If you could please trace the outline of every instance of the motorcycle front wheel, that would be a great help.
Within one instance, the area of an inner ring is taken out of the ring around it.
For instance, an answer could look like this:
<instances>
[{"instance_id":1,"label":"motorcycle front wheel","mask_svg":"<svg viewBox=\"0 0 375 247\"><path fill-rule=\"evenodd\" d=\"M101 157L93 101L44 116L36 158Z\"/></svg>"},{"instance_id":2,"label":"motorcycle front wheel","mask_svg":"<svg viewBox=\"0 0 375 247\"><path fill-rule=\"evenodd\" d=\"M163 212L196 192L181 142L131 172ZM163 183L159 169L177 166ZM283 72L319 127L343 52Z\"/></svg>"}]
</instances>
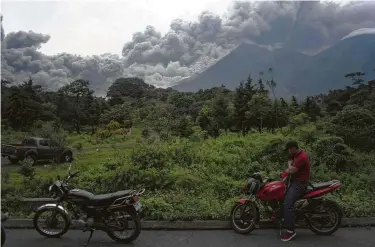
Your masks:
<instances>
[{"instance_id":1,"label":"motorcycle front wheel","mask_svg":"<svg viewBox=\"0 0 375 247\"><path fill-rule=\"evenodd\" d=\"M137 239L140 234L141 230L141 223L139 215L135 212L118 209L111 212L109 223L111 225L115 225L117 229L110 228L106 231L108 236L115 241L121 243L127 244ZM129 223L134 226L134 231L133 229L129 235L128 233ZM127 235L122 235L125 231ZM118 230L122 228L122 231Z\"/></svg>"},{"instance_id":2,"label":"motorcycle front wheel","mask_svg":"<svg viewBox=\"0 0 375 247\"><path fill-rule=\"evenodd\" d=\"M5 242L6 237L5 230L3 226L1 226L1 246L3 246Z\"/></svg>"},{"instance_id":3,"label":"motorcycle front wheel","mask_svg":"<svg viewBox=\"0 0 375 247\"><path fill-rule=\"evenodd\" d=\"M68 217L65 213L60 210L53 208L45 208L36 212L36 213L33 219L33 224L37 232L42 235L46 237L53 238L57 238L65 234L68 230L70 226L70 221ZM56 227L60 224L58 223L63 223L64 225L60 231L54 231L51 229L57 229ZM40 224L41 223L45 223L48 229L44 229ZM46 214L46 216L43 215ZM50 214L49 216L47 215Z\"/></svg>"},{"instance_id":4,"label":"motorcycle front wheel","mask_svg":"<svg viewBox=\"0 0 375 247\"><path fill-rule=\"evenodd\" d=\"M240 204L238 203L233 206L231 213L231 218L232 228L233 228L235 232L242 234L248 234L252 232L256 227L256 225L259 221L259 212L255 204L251 202L246 202L248 203Z\"/></svg>"}]
</instances>

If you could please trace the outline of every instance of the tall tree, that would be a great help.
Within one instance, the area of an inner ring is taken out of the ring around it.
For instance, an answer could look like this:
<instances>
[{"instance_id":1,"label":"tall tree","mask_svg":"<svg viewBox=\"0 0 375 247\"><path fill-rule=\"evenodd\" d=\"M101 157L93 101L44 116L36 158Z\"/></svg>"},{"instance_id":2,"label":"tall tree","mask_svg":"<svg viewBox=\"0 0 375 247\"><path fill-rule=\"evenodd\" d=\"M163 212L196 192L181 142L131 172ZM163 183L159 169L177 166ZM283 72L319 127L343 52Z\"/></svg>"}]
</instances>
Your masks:
<instances>
[{"instance_id":1,"label":"tall tree","mask_svg":"<svg viewBox=\"0 0 375 247\"><path fill-rule=\"evenodd\" d=\"M92 97L93 91L89 89L89 81L79 79L59 89L58 94L57 111L61 120L66 123L71 124L77 133L81 133L82 125L87 123L88 119L89 109L93 103Z\"/></svg>"},{"instance_id":2,"label":"tall tree","mask_svg":"<svg viewBox=\"0 0 375 247\"><path fill-rule=\"evenodd\" d=\"M230 121L229 116L230 118L229 104L229 100L221 93L220 93L212 100L211 107L211 111L214 123L217 125L218 129L223 129L227 132L230 127Z\"/></svg>"},{"instance_id":3,"label":"tall tree","mask_svg":"<svg viewBox=\"0 0 375 247\"><path fill-rule=\"evenodd\" d=\"M274 126L275 125L271 123L274 121L274 114L272 114L272 102L268 95L263 93L257 93L252 98L248 104L249 106L249 110L246 114L252 127L253 127L257 128L260 133L261 133L264 127L273 128Z\"/></svg>"},{"instance_id":4,"label":"tall tree","mask_svg":"<svg viewBox=\"0 0 375 247\"><path fill-rule=\"evenodd\" d=\"M272 68L268 68L270 69L268 70L271 76L271 80L267 80L266 85L271 89L273 96L274 100L274 104L276 119L276 125L278 129L279 127L279 120L278 107L278 103L276 99L275 90L277 84L276 83L274 80L273 75L273 70Z\"/></svg>"},{"instance_id":5,"label":"tall tree","mask_svg":"<svg viewBox=\"0 0 375 247\"><path fill-rule=\"evenodd\" d=\"M248 132L250 127L249 124L246 114L249 110L249 106L248 104L256 92L255 85L252 85L252 79L250 74L247 79L245 86L243 82L244 81L240 82L240 85L236 89L234 97L234 110L235 108L234 116L234 120L236 123L237 128L241 131L242 135L244 135Z\"/></svg>"},{"instance_id":6,"label":"tall tree","mask_svg":"<svg viewBox=\"0 0 375 247\"><path fill-rule=\"evenodd\" d=\"M27 90L26 90L21 86L12 86L10 89L10 93L6 110L6 115L10 124L12 128L18 130L29 127L34 123L34 121L38 119L40 114L40 104L34 100Z\"/></svg>"}]
</instances>

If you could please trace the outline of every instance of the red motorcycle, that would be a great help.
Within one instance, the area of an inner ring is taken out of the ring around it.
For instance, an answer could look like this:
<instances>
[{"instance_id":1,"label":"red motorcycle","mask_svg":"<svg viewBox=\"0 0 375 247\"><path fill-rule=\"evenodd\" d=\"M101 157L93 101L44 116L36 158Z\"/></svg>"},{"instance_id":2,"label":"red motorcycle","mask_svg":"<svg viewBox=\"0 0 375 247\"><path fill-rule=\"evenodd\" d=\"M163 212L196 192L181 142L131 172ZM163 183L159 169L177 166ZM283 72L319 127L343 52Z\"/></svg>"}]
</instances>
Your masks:
<instances>
[{"instance_id":1,"label":"red motorcycle","mask_svg":"<svg viewBox=\"0 0 375 247\"><path fill-rule=\"evenodd\" d=\"M285 194L289 186L290 178L284 171L281 176L283 181L275 181L269 178L263 179L260 173L255 173L248 179L243 191L250 197L239 199L233 207L231 213L232 226L235 231L242 234L247 234L251 232L256 228L259 228L260 214L259 207L263 208L264 216L269 218L274 222L279 224L281 234L281 229L283 225L283 202ZM338 193L337 189L342 185L338 179L326 182L313 184L310 183L303 198L299 200L294 204L295 210L295 222L297 226L305 226L318 235L330 235L337 231L340 226L342 218L342 211L340 207L336 202L322 198L321 196L334 191ZM332 225L326 229L322 229L328 224Z\"/></svg>"}]
</instances>

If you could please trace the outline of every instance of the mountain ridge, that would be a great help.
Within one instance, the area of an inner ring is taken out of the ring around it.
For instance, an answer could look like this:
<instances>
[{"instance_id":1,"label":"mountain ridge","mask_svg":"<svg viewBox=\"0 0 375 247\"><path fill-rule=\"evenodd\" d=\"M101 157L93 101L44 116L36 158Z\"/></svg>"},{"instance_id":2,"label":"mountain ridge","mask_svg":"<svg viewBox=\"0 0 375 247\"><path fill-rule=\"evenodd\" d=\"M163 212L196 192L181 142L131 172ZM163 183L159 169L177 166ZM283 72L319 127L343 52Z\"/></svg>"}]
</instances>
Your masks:
<instances>
[{"instance_id":1,"label":"mountain ridge","mask_svg":"<svg viewBox=\"0 0 375 247\"><path fill-rule=\"evenodd\" d=\"M365 80L373 74L375 66L375 34L368 33L358 35L343 39L337 42L328 48L313 55L308 55L299 51L294 50L290 47L269 49L256 44L242 44L206 70L191 77L181 80L179 84L172 86L172 88L181 91L195 91L212 87L224 85L230 89L234 89L239 85L240 81L245 79L251 73L253 80L257 80L259 72L266 74L269 68L273 68L273 74L277 84L276 91L279 96L292 95L296 95L305 96L309 94L317 94L332 89L350 85L350 81L344 78L344 75L351 72L360 71L370 73L364 77Z\"/></svg>"}]
</instances>

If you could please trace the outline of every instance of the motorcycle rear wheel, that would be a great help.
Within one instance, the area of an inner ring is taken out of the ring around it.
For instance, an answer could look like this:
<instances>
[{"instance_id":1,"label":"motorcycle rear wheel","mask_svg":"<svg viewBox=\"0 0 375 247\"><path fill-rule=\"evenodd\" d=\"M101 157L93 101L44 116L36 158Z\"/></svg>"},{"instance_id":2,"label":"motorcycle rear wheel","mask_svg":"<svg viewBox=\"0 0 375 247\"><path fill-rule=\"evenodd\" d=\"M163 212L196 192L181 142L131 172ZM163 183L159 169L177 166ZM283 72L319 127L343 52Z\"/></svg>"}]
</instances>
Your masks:
<instances>
[{"instance_id":1,"label":"motorcycle rear wheel","mask_svg":"<svg viewBox=\"0 0 375 247\"><path fill-rule=\"evenodd\" d=\"M114 211L111 212L114 213L119 213L123 215L128 215L135 225L135 229L133 234L128 237L122 238L117 235L115 230L107 230L106 232L109 237L115 241L119 243L122 243L127 244L137 239L140 234L141 230L141 223L139 215L136 212L130 211L119 210L121 209ZM125 225L127 226L127 222L122 221L121 224L122 226ZM126 228L128 227L123 227Z\"/></svg>"},{"instance_id":2,"label":"motorcycle rear wheel","mask_svg":"<svg viewBox=\"0 0 375 247\"><path fill-rule=\"evenodd\" d=\"M329 219L332 223L331 218L331 216L334 216L334 222L332 227L326 230L318 229L316 225L314 223L312 219L309 219L308 226L309 224L309 229L313 232L318 235L331 235L338 230L341 224L342 218L342 211L340 207L337 203L333 201L325 200L316 208L324 210L322 211L330 214Z\"/></svg>"},{"instance_id":3,"label":"motorcycle rear wheel","mask_svg":"<svg viewBox=\"0 0 375 247\"><path fill-rule=\"evenodd\" d=\"M251 202L247 202L249 203L241 204L238 203L233 206L231 213L231 218L232 228L233 228L235 232L242 234L248 234L252 232L256 227L259 221L259 213L255 204ZM236 218L236 214L239 213L240 218L238 221Z\"/></svg>"}]
</instances>

